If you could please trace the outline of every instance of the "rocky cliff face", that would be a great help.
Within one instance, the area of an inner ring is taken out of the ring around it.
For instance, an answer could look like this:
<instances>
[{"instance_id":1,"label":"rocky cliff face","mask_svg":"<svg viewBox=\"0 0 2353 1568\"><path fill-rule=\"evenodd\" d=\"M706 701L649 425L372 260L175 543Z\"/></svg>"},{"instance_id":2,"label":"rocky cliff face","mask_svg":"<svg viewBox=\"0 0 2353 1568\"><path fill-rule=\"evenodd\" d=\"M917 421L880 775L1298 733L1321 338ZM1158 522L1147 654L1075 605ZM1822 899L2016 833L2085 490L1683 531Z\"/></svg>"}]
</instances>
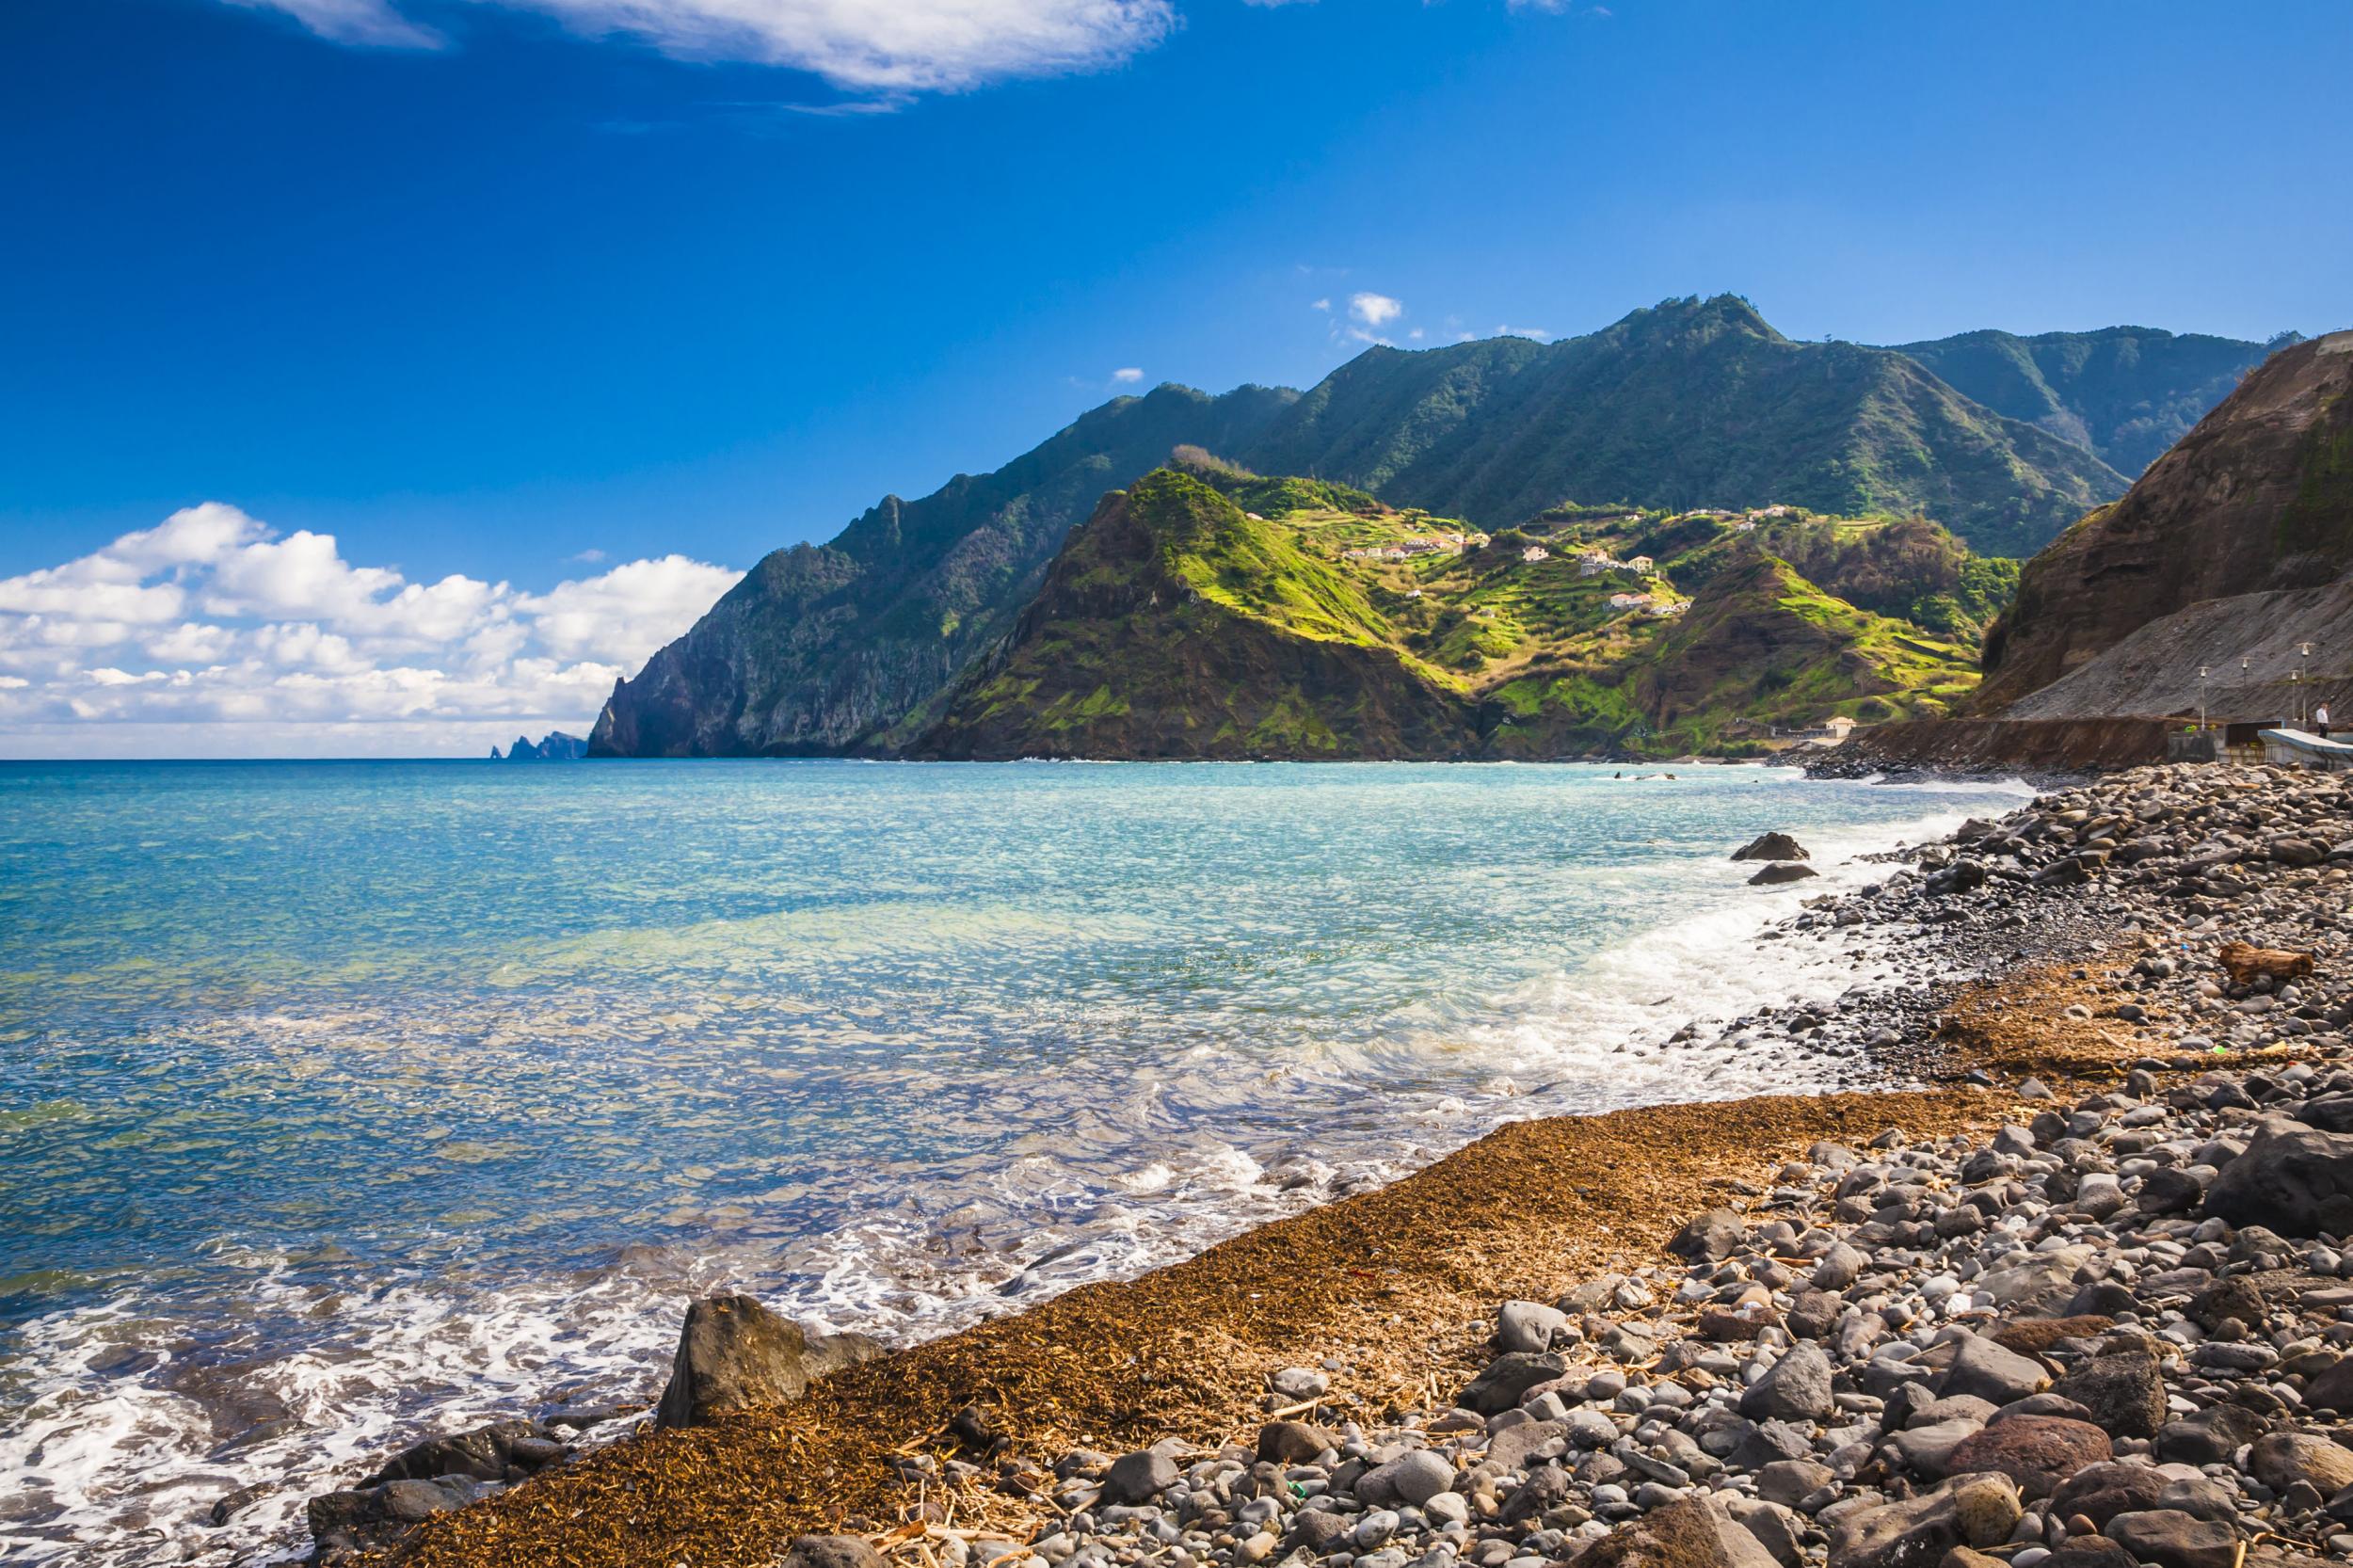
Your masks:
<instances>
[{"instance_id":1,"label":"rocky cliff face","mask_svg":"<svg viewBox=\"0 0 2353 1568\"><path fill-rule=\"evenodd\" d=\"M1166 385L1141 398L1122 398L1095 410L1024 456L987 476L961 476L915 503L889 496L824 546L800 545L770 554L681 638L655 655L634 680L618 682L590 739L591 755L655 757L879 753L895 751L929 723L929 707L976 652L1002 637L1069 530L1108 488L1130 483L1185 442L1228 451L1250 442L1295 394L1251 386L1217 397Z\"/></svg>"},{"instance_id":2,"label":"rocky cliff face","mask_svg":"<svg viewBox=\"0 0 2353 1568\"><path fill-rule=\"evenodd\" d=\"M1681 507L1795 504L1831 514L1920 513L1941 521L1983 554L2026 555L2090 505L2123 492L2127 480L2085 448L1973 403L1900 352L1854 344L1792 342L1742 300L1725 296L1640 310L1602 332L1545 344L1511 337L1415 352L1369 349L1305 394L1241 457L1261 472L1322 474L1369 489L1393 505L1418 505L1494 527L1516 523L1567 498Z\"/></svg>"},{"instance_id":3,"label":"rocky cliff face","mask_svg":"<svg viewBox=\"0 0 2353 1568\"><path fill-rule=\"evenodd\" d=\"M2353 331L2281 348L2147 472L2121 501L2090 513L2025 567L2015 602L1988 633L1977 712L2001 713L2121 645L2141 629L2213 600L2326 587L2353 565ZM2077 680L2073 700L2035 704L2036 717L2081 716L2074 710L2137 711L2160 699L2174 712L2199 662L2224 666L2223 682L2236 674L2237 646L2307 636L2255 603L2223 618L2197 617L2201 631L2173 652L2188 662L2166 695ZM2136 660L2154 660L2162 636L2143 638Z\"/></svg>"}]
</instances>

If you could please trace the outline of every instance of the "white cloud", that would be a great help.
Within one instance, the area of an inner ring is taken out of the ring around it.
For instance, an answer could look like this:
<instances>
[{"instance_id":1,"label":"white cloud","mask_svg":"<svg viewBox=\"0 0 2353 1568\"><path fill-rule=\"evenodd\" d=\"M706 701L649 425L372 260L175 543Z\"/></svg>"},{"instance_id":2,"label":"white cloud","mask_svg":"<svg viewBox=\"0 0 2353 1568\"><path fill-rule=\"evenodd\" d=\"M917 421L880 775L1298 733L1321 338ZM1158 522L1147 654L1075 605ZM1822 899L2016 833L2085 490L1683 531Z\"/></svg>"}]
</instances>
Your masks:
<instances>
[{"instance_id":1,"label":"white cloud","mask_svg":"<svg viewBox=\"0 0 2353 1568\"><path fill-rule=\"evenodd\" d=\"M1172 0L475 0L546 14L584 36L633 38L678 57L767 64L809 72L848 91L884 94L963 90L999 80L1091 71L1116 64L1158 43L1176 24ZM344 43L419 45L439 40L404 16L392 0L230 0L231 4L271 7L293 15L322 36Z\"/></svg>"},{"instance_id":2,"label":"white cloud","mask_svg":"<svg viewBox=\"0 0 2353 1568\"><path fill-rule=\"evenodd\" d=\"M1369 328L1377 329L1401 316L1404 309L1402 302L1397 298L1371 292L1357 292L1350 297L1349 310L1351 316Z\"/></svg>"},{"instance_id":3,"label":"white cloud","mask_svg":"<svg viewBox=\"0 0 2353 1568\"><path fill-rule=\"evenodd\" d=\"M674 554L627 563L595 578L563 583L544 596L521 595L514 601L518 614L530 619L539 645L560 659L592 658L609 664L635 664L681 632L742 577L743 573Z\"/></svg>"},{"instance_id":4,"label":"white cloud","mask_svg":"<svg viewBox=\"0 0 2353 1568\"><path fill-rule=\"evenodd\" d=\"M291 15L322 38L343 43L395 47L437 47L443 41L439 35L404 18L388 0L225 0L230 5L245 8L276 9Z\"/></svg>"},{"instance_id":5,"label":"white cloud","mask_svg":"<svg viewBox=\"0 0 2353 1568\"><path fill-rule=\"evenodd\" d=\"M1321 297L1313 301L1310 308L1316 311L1328 312L1332 307L1332 303L1329 297Z\"/></svg>"},{"instance_id":6,"label":"white cloud","mask_svg":"<svg viewBox=\"0 0 2353 1568\"><path fill-rule=\"evenodd\" d=\"M233 507L208 502L65 564L0 580L0 748L13 755L402 755L479 751L489 742L559 727L584 734L613 683L685 629L743 574L676 554L632 562L535 594L457 574L412 584L395 568L347 562L332 536L299 530L282 536Z\"/></svg>"},{"instance_id":7,"label":"white cloud","mask_svg":"<svg viewBox=\"0 0 2353 1568\"><path fill-rule=\"evenodd\" d=\"M1144 377L1143 369L1135 367L1122 367L1112 372L1112 380L1116 383L1127 384L1140 383Z\"/></svg>"},{"instance_id":8,"label":"white cloud","mask_svg":"<svg viewBox=\"0 0 2353 1568\"><path fill-rule=\"evenodd\" d=\"M1554 335L1543 328L1499 325L1496 330L1497 336L1513 336L1526 338L1542 343L1549 343Z\"/></svg>"}]
</instances>

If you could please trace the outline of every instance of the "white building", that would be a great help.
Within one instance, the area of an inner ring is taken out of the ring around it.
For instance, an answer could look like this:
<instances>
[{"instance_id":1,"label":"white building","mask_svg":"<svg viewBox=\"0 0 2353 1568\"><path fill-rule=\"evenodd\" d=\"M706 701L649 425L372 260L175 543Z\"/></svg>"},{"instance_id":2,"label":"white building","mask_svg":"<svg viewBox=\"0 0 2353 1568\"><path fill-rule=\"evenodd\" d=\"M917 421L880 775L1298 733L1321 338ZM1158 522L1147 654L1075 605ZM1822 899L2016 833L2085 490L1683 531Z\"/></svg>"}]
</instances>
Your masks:
<instances>
[{"instance_id":1,"label":"white building","mask_svg":"<svg viewBox=\"0 0 2353 1568\"><path fill-rule=\"evenodd\" d=\"M1521 559L1526 563L1532 564L1550 559L1550 552L1545 547L1539 545L1529 545L1521 552Z\"/></svg>"}]
</instances>

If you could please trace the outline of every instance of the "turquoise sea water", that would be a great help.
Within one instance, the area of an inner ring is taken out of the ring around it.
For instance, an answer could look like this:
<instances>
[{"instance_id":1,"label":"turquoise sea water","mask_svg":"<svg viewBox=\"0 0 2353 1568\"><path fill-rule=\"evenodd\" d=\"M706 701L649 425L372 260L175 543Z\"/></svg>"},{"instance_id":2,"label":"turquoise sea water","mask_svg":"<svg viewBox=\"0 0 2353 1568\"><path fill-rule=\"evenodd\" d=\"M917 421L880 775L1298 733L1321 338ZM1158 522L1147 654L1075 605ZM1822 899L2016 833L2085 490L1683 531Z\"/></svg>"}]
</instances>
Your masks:
<instances>
[{"instance_id":1,"label":"turquoise sea water","mask_svg":"<svg viewBox=\"0 0 2353 1568\"><path fill-rule=\"evenodd\" d=\"M1699 767L1670 779L1603 767L419 763L0 766L0 1544L36 1561L260 1560L295 1540L300 1500L410 1436L474 1418L642 1395L656 1386L688 1291L738 1284L813 1320L917 1338L1094 1278L1167 1262L1248 1224L1395 1176L1508 1116L1814 1083L1826 1069L1667 1040L1682 1023L1853 984L1858 960L1833 949L1753 939L1807 894L1877 874L1845 859L2001 804L1983 790L1805 782L1787 771ZM1832 883L1751 890L1727 852L1771 827L1806 839ZM216 1497L257 1480L280 1488L219 1531L192 1522Z\"/></svg>"}]
</instances>

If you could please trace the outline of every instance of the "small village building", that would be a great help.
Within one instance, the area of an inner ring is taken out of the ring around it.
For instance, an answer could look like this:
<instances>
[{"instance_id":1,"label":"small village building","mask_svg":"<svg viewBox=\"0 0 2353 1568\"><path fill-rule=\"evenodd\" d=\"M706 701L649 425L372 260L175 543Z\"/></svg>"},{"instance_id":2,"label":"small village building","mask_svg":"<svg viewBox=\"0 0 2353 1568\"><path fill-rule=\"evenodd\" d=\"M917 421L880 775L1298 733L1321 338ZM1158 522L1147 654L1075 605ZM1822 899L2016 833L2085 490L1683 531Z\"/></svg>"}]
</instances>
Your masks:
<instances>
[{"instance_id":1,"label":"small village building","mask_svg":"<svg viewBox=\"0 0 2353 1568\"><path fill-rule=\"evenodd\" d=\"M1655 570L1654 559L1646 555L1637 555L1628 559L1626 566L1628 569L1640 574L1649 574Z\"/></svg>"},{"instance_id":2,"label":"small village building","mask_svg":"<svg viewBox=\"0 0 2353 1568\"><path fill-rule=\"evenodd\" d=\"M1529 545L1521 552L1521 559L1526 563L1532 564L1550 559L1550 552L1545 547L1539 545Z\"/></svg>"}]
</instances>

